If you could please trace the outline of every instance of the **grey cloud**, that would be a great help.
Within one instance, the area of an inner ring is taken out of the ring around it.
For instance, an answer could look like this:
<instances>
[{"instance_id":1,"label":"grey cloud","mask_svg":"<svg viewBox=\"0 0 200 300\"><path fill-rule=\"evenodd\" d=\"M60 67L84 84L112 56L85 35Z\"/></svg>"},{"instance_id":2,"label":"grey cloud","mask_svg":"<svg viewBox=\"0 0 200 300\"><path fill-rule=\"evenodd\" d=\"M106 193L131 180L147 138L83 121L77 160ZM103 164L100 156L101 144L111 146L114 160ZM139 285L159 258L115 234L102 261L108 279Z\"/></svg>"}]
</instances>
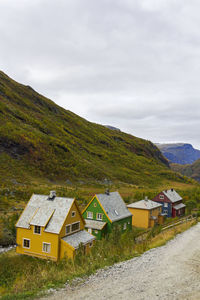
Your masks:
<instances>
[{"instance_id":1,"label":"grey cloud","mask_svg":"<svg viewBox=\"0 0 200 300\"><path fill-rule=\"evenodd\" d=\"M0 4L0 36L1 40L0 55L0 68L13 78L32 87L52 99L60 105L94 122L113 125L138 136L155 141L188 141L200 146L197 131L200 124L199 117L200 106L199 101L200 87L199 83L200 71L200 20L199 15L200 3L196 0L105 0L98 1L90 0L38 0L32 1L20 0L16 1L2 0Z\"/></svg>"}]
</instances>

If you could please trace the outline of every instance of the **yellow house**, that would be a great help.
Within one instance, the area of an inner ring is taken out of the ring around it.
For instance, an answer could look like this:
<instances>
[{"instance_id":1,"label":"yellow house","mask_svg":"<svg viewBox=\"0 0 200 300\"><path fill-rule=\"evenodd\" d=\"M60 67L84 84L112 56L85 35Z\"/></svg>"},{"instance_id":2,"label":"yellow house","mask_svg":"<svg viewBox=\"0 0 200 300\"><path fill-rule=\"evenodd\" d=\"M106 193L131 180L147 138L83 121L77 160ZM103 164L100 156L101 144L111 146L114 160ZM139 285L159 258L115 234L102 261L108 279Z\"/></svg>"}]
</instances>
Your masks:
<instances>
[{"instance_id":1,"label":"yellow house","mask_svg":"<svg viewBox=\"0 0 200 300\"><path fill-rule=\"evenodd\" d=\"M132 225L138 227L144 228L148 228L153 227L156 223L161 224L163 223L162 206L162 204L154 202L155 201L149 200L146 196L145 199L131 204L127 206L132 215Z\"/></svg>"},{"instance_id":2,"label":"yellow house","mask_svg":"<svg viewBox=\"0 0 200 300\"><path fill-rule=\"evenodd\" d=\"M16 224L16 244L17 242L16 252L20 254L24 254L41 258L50 259L56 261L64 257L73 258L77 249L79 248L80 244L83 245L86 254L92 246L95 239L95 237L84 230L85 222L79 210L76 200L71 198L57 197L55 192L51 191L49 196L33 194Z\"/></svg>"}]
</instances>

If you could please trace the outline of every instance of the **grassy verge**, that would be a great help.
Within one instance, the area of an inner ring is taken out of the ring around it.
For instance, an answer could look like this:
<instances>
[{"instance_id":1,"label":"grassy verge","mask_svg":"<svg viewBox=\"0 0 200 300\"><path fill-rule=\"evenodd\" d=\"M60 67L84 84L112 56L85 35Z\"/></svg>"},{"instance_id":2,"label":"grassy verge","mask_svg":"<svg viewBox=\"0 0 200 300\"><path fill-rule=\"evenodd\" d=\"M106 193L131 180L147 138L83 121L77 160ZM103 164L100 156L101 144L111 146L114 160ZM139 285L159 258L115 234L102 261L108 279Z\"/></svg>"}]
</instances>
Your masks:
<instances>
[{"instance_id":1,"label":"grassy verge","mask_svg":"<svg viewBox=\"0 0 200 300\"><path fill-rule=\"evenodd\" d=\"M191 227L191 226L196 224L196 220L192 220L192 221L187 222L177 226L173 228L168 229L160 233L151 239L151 240L149 244L149 249L159 247L165 245L169 240L173 239L176 235L181 233L185 231Z\"/></svg>"},{"instance_id":2,"label":"grassy verge","mask_svg":"<svg viewBox=\"0 0 200 300\"><path fill-rule=\"evenodd\" d=\"M139 255L152 248L163 245L177 234L186 230L193 225L196 221L191 221L185 224L182 224L173 229L170 229L165 232L159 233L154 229L150 231L144 242L137 244L134 242L135 238L138 233L138 230L134 230L120 235L117 229L113 233L108 240L104 240L97 242L88 256L84 256L82 249L80 249L74 261L64 259L57 263L26 256L16 255L14 250L0 256L0 293L3 300L24 299L30 299L40 292L50 288L57 288L62 286L65 282L73 280L76 277L80 277L87 276L93 273L98 269L112 265L117 262L123 261Z\"/></svg>"}]
</instances>

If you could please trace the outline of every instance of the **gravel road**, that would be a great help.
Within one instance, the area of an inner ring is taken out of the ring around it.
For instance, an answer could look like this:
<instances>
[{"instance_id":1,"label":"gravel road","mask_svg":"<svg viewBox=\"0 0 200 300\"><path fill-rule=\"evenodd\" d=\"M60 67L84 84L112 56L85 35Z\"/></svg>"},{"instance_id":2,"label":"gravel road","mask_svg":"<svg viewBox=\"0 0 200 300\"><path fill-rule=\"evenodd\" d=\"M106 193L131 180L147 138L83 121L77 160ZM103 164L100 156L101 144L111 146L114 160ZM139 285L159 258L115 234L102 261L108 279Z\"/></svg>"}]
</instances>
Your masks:
<instances>
[{"instance_id":1,"label":"gravel road","mask_svg":"<svg viewBox=\"0 0 200 300\"><path fill-rule=\"evenodd\" d=\"M84 282L76 280L76 284L72 286L66 285L66 287L41 299L44 300L63 300L67 299L74 300L114 299L153 300L169 300L173 299L188 300L200 300L200 222L190 229L179 235L164 246L150 250L141 256L122 263L117 264L104 270L99 270L96 274L91 276Z\"/></svg>"}]
</instances>

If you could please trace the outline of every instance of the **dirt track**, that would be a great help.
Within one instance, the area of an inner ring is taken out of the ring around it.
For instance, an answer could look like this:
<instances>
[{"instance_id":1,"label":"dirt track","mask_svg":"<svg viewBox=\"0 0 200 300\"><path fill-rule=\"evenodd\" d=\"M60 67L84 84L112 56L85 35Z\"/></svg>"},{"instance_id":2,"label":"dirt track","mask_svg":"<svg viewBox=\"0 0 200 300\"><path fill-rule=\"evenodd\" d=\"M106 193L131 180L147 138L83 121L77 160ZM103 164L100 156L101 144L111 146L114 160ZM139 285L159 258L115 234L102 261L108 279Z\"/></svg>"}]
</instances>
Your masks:
<instances>
[{"instance_id":1,"label":"dirt track","mask_svg":"<svg viewBox=\"0 0 200 300\"><path fill-rule=\"evenodd\" d=\"M63 299L78 300L111 299L156 300L174 299L187 300L200 300L200 223L199 223L187 231L179 235L173 240L167 243L165 246L148 251L141 256L122 263L117 264L105 270L100 270L94 275L89 277L87 281L79 284L75 287L69 287L68 285L63 289L41 299L50 300L59 300Z\"/></svg>"}]
</instances>

